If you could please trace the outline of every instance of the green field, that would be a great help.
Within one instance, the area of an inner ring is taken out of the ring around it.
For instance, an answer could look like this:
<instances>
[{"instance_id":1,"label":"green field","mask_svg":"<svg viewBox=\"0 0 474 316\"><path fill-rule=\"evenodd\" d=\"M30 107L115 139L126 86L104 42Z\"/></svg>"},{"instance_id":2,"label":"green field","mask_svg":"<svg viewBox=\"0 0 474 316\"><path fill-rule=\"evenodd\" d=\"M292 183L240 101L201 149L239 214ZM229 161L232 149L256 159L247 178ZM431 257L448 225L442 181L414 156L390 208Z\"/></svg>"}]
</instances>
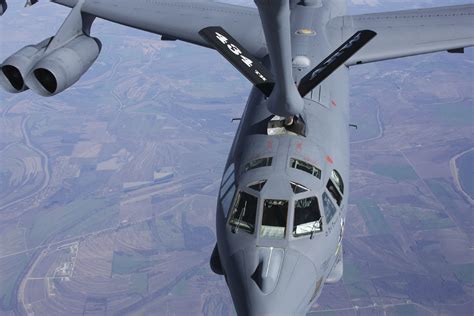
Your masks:
<instances>
[{"instance_id":1,"label":"green field","mask_svg":"<svg viewBox=\"0 0 474 316\"><path fill-rule=\"evenodd\" d=\"M71 237L94 231L100 228L109 227L116 221L117 217L118 207L108 199L101 199L91 198L89 199L78 199L66 205L54 207L50 209L46 209L33 215L30 226L27 233L27 242L30 247L35 247L39 245L49 237Z\"/></svg>"},{"instance_id":2,"label":"green field","mask_svg":"<svg viewBox=\"0 0 474 316\"><path fill-rule=\"evenodd\" d=\"M309 316L335 316L337 315L336 312L332 311L323 311L319 312L315 311L316 312L311 312L306 315Z\"/></svg>"},{"instance_id":3,"label":"green field","mask_svg":"<svg viewBox=\"0 0 474 316\"><path fill-rule=\"evenodd\" d=\"M141 270L151 266L155 264L155 262L147 257L136 253L132 254L128 254L120 252L114 252L113 256L112 269L112 274L130 274L140 272Z\"/></svg>"},{"instance_id":4,"label":"green field","mask_svg":"<svg viewBox=\"0 0 474 316\"><path fill-rule=\"evenodd\" d=\"M389 207L387 210L392 216L398 218L403 224L403 226L413 230L420 230L439 229L452 227L456 226L449 216L442 211L438 210L419 208L406 205L398 205L393 207Z\"/></svg>"},{"instance_id":5,"label":"green field","mask_svg":"<svg viewBox=\"0 0 474 316\"><path fill-rule=\"evenodd\" d=\"M112 227L118 223L119 205L109 205L99 209L95 209L93 213L73 227L68 231L68 235L78 235L96 231L107 228Z\"/></svg>"},{"instance_id":6,"label":"green field","mask_svg":"<svg viewBox=\"0 0 474 316\"><path fill-rule=\"evenodd\" d=\"M472 107L472 103L466 100L459 103L435 104L430 104L423 107L423 111L430 112L426 114L432 117L434 122L443 124L451 126L461 125L465 126L469 126L473 124L473 118L474 112Z\"/></svg>"},{"instance_id":7,"label":"green field","mask_svg":"<svg viewBox=\"0 0 474 316\"><path fill-rule=\"evenodd\" d=\"M379 175L388 177L398 181L416 180L418 177L417 175L411 166L407 164L395 164L376 164L372 166L372 170Z\"/></svg>"},{"instance_id":8,"label":"green field","mask_svg":"<svg viewBox=\"0 0 474 316\"><path fill-rule=\"evenodd\" d=\"M136 273L131 275L130 282L130 286L129 288L131 293L136 293L142 296L146 296L148 292L148 274L146 273Z\"/></svg>"},{"instance_id":9,"label":"green field","mask_svg":"<svg viewBox=\"0 0 474 316\"><path fill-rule=\"evenodd\" d=\"M22 272L25 268L29 261L29 257L25 254L19 254L19 255L7 257L0 260L0 303L1 309L5 310L9 310L13 308L14 301L13 296L15 295L14 290L20 276Z\"/></svg>"},{"instance_id":10,"label":"green field","mask_svg":"<svg viewBox=\"0 0 474 316\"><path fill-rule=\"evenodd\" d=\"M0 229L1 233L0 234L0 256L4 256L9 254L18 252L24 250L25 248L24 230L20 228L12 226L2 226Z\"/></svg>"},{"instance_id":11,"label":"green field","mask_svg":"<svg viewBox=\"0 0 474 316\"><path fill-rule=\"evenodd\" d=\"M402 316L414 316L418 315L418 313L415 305L411 304L404 304L402 305L398 305L391 307L389 307L387 315Z\"/></svg>"},{"instance_id":12,"label":"green field","mask_svg":"<svg viewBox=\"0 0 474 316\"><path fill-rule=\"evenodd\" d=\"M367 281L364 281L348 285L346 285L346 289L351 299L359 299L370 298L371 296L376 294L376 291L373 286L370 280L365 280Z\"/></svg>"},{"instance_id":13,"label":"green field","mask_svg":"<svg viewBox=\"0 0 474 316\"><path fill-rule=\"evenodd\" d=\"M426 179L425 181L430 189L439 201L443 204L446 209L450 209L456 204L452 201L458 198L459 194L453 190L453 184L447 181L443 178L434 178L430 179Z\"/></svg>"},{"instance_id":14,"label":"green field","mask_svg":"<svg viewBox=\"0 0 474 316\"><path fill-rule=\"evenodd\" d=\"M183 278L179 280L179 281L173 288L171 292L171 294L178 296L181 296L185 294L187 289L188 282L187 282L186 278Z\"/></svg>"},{"instance_id":15,"label":"green field","mask_svg":"<svg viewBox=\"0 0 474 316\"><path fill-rule=\"evenodd\" d=\"M176 250L185 248L184 236L181 225L181 221L179 216L173 216L175 217L160 218L156 217L155 221L155 225L156 233L159 237L160 241L160 244L169 250Z\"/></svg>"},{"instance_id":16,"label":"green field","mask_svg":"<svg viewBox=\"0 0 474 316\"><path fill-rule=\"evenodd\" d=\"M431 191L438 197L449 197L450 195L450 184L446 182L443 178L435 178L431 179L427 179L426 181Z\"/></svg>"},{"instance_id":17,"label":"green field","mask_svg":"<svg viewBox=\"0 0 474 316\"><path fill-rule=\"evenodd\" d=\"M468 284L470 285L474 284L474 263L469 263L467 264L451 265L451 269L454 273L457 279L464 284Z\"/></svg>"},{"instance_id":18,"label":"green field","mask_svg":"<svg viewBox=\"0 0 474 316\"><path fill-rule=\"evenodd\" d=\"M361 273L357 266L353 263L347 260L344 260L343 265L344 265L343 269L344 273L343 274L343 278L344 284L351 284L362 281L364 279L361 277Z\"/></svg>"},{"instance_id":19,"label":"green field","mask_svg":"<svg viewBox=\"0 0 474 316\"><path fill-rule=\"evenodd\" d=\"M357 265L349 261L345 260L344 263L344 268L343 281L346 289L349 295L352 299L359 298L367 298L376 293L376 292L370 280L364 278L362 274Z\"/></svg>"},{"instance_id":20,"label":"green field","mask_svg":"<svg viewBox=\"0 0 474 316\"><path fill-rule=\"evenodd\" d=\"M376 203L371 200L366 199L364 200L360 200L355 202L368 228L369 234L374 235L381 234L385 234L389 233L390 228L388 226L382 214L380 209Z\"/></svg>"}]
</instances>

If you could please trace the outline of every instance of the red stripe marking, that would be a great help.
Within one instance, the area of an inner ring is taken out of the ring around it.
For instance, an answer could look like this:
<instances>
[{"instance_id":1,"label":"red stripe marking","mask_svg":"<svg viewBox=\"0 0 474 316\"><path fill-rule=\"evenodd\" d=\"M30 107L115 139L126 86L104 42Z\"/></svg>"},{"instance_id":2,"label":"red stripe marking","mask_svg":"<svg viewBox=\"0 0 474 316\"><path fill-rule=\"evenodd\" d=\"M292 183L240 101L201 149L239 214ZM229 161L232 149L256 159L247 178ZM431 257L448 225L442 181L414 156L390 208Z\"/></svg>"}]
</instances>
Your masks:
<instances>
[{"instance_id":1,"label":"red stripe marking","mask_svg":"<svg viewBox=\"0 0 474 316\"><path fill-rule=\"evenodd\" d=\"M272 140L268 140L267 143L267 149L271 150L273 145Z\"/></svg>"},{"instance_id":2,"label":"red stripe marking","mask_svg":"<svg viewBox=\"0 0 474 316\"><path fill-rule=\"evenodd\" d=\"M337 103L333 100L332 99L331 104L334 108L335 107L337 106Z\"/></svg>"},{"instance_id":3,"label":"red stripe marking","mask_svg":"<svg viewBox=\"0 0 474 316\"><path fill-rule=\"evenodd\" d=\"M299 142L296 144L296 150L299 152L303 151L302 150L302 146L303 144Z\"/></svg>"},{"instance_id":4,"label":"red stripe marking","mask_svg":"<svg viewBox=\"0 0 474 316\"><path fill-rule=\"evenodd\" d=\"M333 164L334 161L333 160L330 156L326 156L326 160L328 163Z\"/></svg>"}]
</instances>

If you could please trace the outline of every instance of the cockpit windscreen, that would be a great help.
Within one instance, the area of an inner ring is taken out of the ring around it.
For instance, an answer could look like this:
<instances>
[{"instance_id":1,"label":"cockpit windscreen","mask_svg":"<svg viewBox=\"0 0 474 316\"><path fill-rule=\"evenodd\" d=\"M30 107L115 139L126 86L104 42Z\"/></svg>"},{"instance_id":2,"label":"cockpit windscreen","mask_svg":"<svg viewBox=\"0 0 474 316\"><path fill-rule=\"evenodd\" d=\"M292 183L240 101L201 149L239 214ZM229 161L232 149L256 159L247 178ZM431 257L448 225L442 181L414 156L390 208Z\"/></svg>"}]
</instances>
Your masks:
<instances>
[{"instance_id":1,"label":"cockpit windscreen","mask_svg":"<svg viewBox=\"0 0 474 316\"><path fill-rule=\"evenodd\" d=\"M287 221L288 207L288 201L284 200L274 200L266 199L264 205L262 223L260 234L261 237L281 239L285 238L285 234Z\"/></svg>"},{"instance_id":2,"label":"cockpit windscreen","mask_svg":"<svg viewBox=\"0 0 474 316\"><path fill-rule=\"evenodd\" d=\"M304 235L311 234L314 232L318 232L322 230L321 216L318 204L318 200L315 196L303 199L297 200L295 203L295 208L293 230L293 235L296 237Z\"/></svg>"},{"instance_id":3,"label":"cockpit windscreen","mask_svg":"<svg viewBox=\"0 0 474 316\"><path fill-rule=\"evenodd\" d=\"M248 193L241 191L238 195L235 201L234 206L232 210L230 218L229 223L233 228L234 233L241 229L247 232L252 234L255 229L255 224L258 198Z\"/></svg>"}]
</instances>

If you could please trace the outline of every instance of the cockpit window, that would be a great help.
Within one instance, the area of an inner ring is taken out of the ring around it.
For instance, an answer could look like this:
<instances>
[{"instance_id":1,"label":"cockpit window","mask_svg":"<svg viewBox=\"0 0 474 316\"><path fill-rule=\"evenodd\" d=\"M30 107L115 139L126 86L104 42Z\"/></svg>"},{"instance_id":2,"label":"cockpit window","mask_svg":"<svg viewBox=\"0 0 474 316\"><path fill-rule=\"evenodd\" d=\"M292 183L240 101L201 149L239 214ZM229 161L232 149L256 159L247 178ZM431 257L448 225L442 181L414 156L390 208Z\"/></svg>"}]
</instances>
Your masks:
<instances>
[{"instance_id":1,"label":"cockpit window","mask_svg":"<svg viewBox=\"0 0 474 316\"><path fill-rule=\"evenodd\" d=\"M293 235L296 237L322 231L322 225L321 216L318 203L318 199L315 197L310 197L303 199L297 200L295 203L295 209L293 229Z\"/></svg>"},{"instance_id":2,"label":"cockpit window","mask_svg":"<svg viewBox=\"0 0 474 316\"><path fill-rule=\"evenodd\" d=\"M342 200L342 196L336 188L335 184L331 181L333 180L329 180L326 187L327 187L328 191L330 192L332 196L336 201L339 206L341 205Z\"/></svg>"},{"instance_id":3,"label":"cockpit window","mask_svg":"<svg viewBox=\"0 0 474 316\"><path fill-rule=\"evenodd\" d=\"M232 231L235 233L240 229L252 234L255 229L255 225L257 205L258 198L248 193L241 191L235 200L234 205L232 209L230 218L229 223L233 227Z\"/></svg>"},{"instance_id":4,"label":"cockpit window","mask_svg":"<svg viewBox=\"0 0 474 316\"><path fill-rule=\"evenodd\" d=\"M271 157L264 157L266 158L261 158L251 161L245 165L245 171L249 171L249 170L258 168L263 167L271 166L273 158Z\"/></svg>"},{"instance_id":5,"label":"cockpit window","mask_svg":"<svg viewBox=\"0 0 474 316\"><path fill-rule=\"evenodd\" d=\"M318 168L304 161L293 158L291 158L290 161L290 167L293 168L306 172L320 179L321 179L321 170Z\"/></svg>"},{"instance_id":6,"label":"cockpit window","mask_svg":"<svg viewBox=\"0 0 474 316\"><path fill-rule=\"evenodd\" d=\"M287 221L288 205L288 201L282 200L265 200L264 205L262 223L260 234L261 237L281 239L285 238L286 225Z\"/></svg>"},{"instance_id":7,"label":"cockpit window","mask_svg":"<svg viewBox=\"0 0 474 316\"><path fill-rule=\"evenodd\" d=\"M326 223L329 224L336 213L337 210L335 206L326 192L324 192L323 195L323 205L325 213L326 219Z\"/></svg>"},{"instance_id":8,"label":"cockpit window","mask_svg":"<svg viewBox=\"0 0 474 316\"><path fill-rule=\"evenodd\" d=\"M260 192L263 188L267 181L268 180L262 180L260 181L254 182L249 184L248 186L249 188Z\"/></svg>"},{"instance_id":9,"label":"cockpit window","mask_svg":"<svg viewBox=\"0 0 474 316\"><path fill-rule=\"evenodd\" d=\"M342 178L339 173L335 170L332 170L331 175L331 177L332 181L336 184L339 189L341 194L344 194L344 187L343 183Z\"/></svg>"},{"instance_id":10,"label":"cockpit window","mask_svg":"<svg viewBox=\"0 0 474 316\"><path fill-rule=\"evenodd\" d=\"M291 185L292 191L296 194L297 194L309 191L309 189L302 185L295 182L290 182L290 187Z\"/></svg>"}]
</instances>

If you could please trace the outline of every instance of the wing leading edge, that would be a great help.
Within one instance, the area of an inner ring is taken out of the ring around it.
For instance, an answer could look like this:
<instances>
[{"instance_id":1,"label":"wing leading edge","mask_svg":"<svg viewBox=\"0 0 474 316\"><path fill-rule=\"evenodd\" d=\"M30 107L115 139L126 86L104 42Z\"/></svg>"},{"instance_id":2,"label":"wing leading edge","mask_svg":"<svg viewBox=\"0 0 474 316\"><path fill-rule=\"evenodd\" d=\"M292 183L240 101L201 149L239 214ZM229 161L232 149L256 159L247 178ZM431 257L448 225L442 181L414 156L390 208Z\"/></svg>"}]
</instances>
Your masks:
<instances>
[{"instance_id":1,"label":"wing leading edge","mask_svg":"<svg viewBox=\"0 0 474 316\"><path fill-rule=\"evenodd\" d=\"M346 38L356 31L364 29L370 29L378 33L377 37L346 62L347 66L415 55L450 50L455 52L462 48L474 46L474 4L403 11L336 17L329 22L328 28L335 38Z\"/></svg>"},{"instance_id":2,"label":"wing leading edge","mask_svg":"<svg viewBox=\"0 0 474 316\"><path fill-rule=\"evenodd\" d=\"M238 42L245 46L248 51L257 58L261 58L266 55L266 46L259 16L257 10L253 8L239 6L203 0L195 1L178 0L174 1L166 0L142 0L138 1L122 0L85 1L82 11L106 20L161 35L168 40L176 39L206 47L210 47L209 43L200 36L198 32L207 27L217 25L221 26L234 36ZM52 0L53 2L70 7L74 6L78 0Z\"/></svg>"}]
</instances>

